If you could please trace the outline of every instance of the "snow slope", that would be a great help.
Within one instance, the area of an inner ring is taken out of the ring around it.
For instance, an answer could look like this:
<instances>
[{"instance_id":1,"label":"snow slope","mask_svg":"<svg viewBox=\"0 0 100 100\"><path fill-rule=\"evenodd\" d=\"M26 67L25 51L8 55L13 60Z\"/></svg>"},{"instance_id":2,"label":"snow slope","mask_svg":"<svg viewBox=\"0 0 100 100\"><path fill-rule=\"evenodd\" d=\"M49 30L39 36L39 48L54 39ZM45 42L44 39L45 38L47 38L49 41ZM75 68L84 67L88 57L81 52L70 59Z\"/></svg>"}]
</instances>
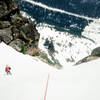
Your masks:
<instances>
[{"instance_id":1,"label":"snow slope","mask_svg":"<svg viewBox=\"0 0 100 100\"><path fill-rule=\"evenodd\" d=\"M48 75L49 73L50 77L48 87L47 96L46 100L100 100L100 94L99 96L100 90L100 71L99 73L100 67L100 59L90 62L76 66L72 66L68 64L68 66L66 63L66 67L61 70L58 70L44 63L38 59L27 55L24 55L16 51L3 43L1 43L0 46L0 100L44 100L44 96L46 85ZM12 75L7 76L5 72L5 67L7 63L12 68L11 73L12 71Z\"/></svg>"},{"instance_id":2,"label":"snow slope","mask_svg":"<svg viewBox=\"0 0 100 100\"><path fill-rule=\"evenodd\" d=\"M0 46L0 100L34 100L32 99L38 100L43 99L45 86L46 81L48 74L51 70L56 70L49 66L48 65L43 63L37 59L31 57L27 55L22 55L24 54L19 53L10 47L6 45L3 43L1 43ZM9 64L7 65L11 66L12 72L11 70L12 76L7 76L5 72L4 73L6 64Z\"/></svg>"}]
</instances>

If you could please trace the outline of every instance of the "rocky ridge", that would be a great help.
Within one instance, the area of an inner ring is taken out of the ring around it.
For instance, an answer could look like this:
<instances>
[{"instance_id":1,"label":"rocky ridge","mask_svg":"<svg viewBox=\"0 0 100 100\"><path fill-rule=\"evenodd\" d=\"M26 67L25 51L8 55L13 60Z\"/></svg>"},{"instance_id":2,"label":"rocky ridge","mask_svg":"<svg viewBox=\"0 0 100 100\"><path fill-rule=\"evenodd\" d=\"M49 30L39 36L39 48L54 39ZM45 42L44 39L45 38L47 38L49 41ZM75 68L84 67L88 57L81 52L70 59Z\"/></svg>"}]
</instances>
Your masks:
<instances>
[{"instance_id":1,"label":"rocky ridge","mask_svg":"<svg viewBox=\"0 0 100 100\"><path fill-rule=\"evenodd\" d=\"M55 66L56 68L60 68L57 63L51 61L45 53L40 51L38 47L38 46L40 35L37 30L36 27L35 23L32 20L22 16L20 12L19 5L18 6L18 1L16 0L0 0L0 42L2 42L2 41L8 45L9 45L18 51L23 53L26 54L27 54L38 57L39 59L48 64L51 65Z\"/></svg>"},{"instance_id":2,"label":"rocky ridge","mask_svg":"<svg viewBox=\"0 0 100 100\"><path fill-rule=\"evenodd\" d=\"M20 52L24 52L25 54L25 52L31 55L35 55L33 54L39 51L38 47L38 43L39 41L40 35L37 30L36 27L35 23L29 19L25 18L21 15L19 7L18 2L17 0L0 0L0 42L2 42L2 41L11 46L15 49Z\"/></svg>"}]
</instances>

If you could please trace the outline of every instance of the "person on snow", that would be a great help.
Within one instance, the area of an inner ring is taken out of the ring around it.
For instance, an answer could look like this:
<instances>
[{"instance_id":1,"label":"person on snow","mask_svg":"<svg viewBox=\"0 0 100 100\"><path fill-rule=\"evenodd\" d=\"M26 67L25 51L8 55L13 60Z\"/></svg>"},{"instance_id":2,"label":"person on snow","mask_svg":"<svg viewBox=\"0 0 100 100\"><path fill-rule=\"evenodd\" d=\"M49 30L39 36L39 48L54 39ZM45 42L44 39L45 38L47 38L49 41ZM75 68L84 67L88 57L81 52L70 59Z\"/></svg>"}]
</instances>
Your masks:
<instances>
[{"instance_id":1,"label":"person on snow","mask_svg":"<svg viewBox=\"0 0 100 100\"><path fill-rule=\"evenodd\" d=\"M11 66L10 68L7 64L5 70L5 71L7 74L8 76L10 74L11 76L11 71L10 73L11 68Z\"/></svg>"}]
</instances>

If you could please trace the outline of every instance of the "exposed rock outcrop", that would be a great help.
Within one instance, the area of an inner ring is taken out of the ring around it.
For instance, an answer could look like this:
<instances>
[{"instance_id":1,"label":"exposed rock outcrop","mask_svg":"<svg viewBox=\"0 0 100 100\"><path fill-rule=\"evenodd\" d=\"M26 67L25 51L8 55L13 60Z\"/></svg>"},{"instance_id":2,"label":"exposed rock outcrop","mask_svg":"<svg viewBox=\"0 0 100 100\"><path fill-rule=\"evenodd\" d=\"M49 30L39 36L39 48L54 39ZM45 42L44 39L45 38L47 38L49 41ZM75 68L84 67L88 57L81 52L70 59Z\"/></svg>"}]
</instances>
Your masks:
<instances>
[{"instance_id":1,"label":"exposed rock outcrop","mask_svg":"<svg viewBox=\"0 0 100 100\"><path fill-rule=\"evenodd\" d=\"M2 42L2 41L16 49L16 50L21 52L22 51L22 47L24 44L24 47L28 54L33 55L34 52L38 51L38 43L40 35L36 29L36 26L34 22L33 22L29 19L23 17L20 13L20 12L17 0L0 0L0 42Z\"/></svg>"},{"instance_id":2,"label":"exposed rock outcrop","mask_svg":"<svg viewBox=\"0 0 100 100\"><path fill-rule=\"evenodd\" d=\"M93 49L93 52L92 50L91 56L95 56L100 57L100 47L96 47L98 48Z\"/></svg>"},{"instance_id":3,"label":"exposed rock outcrop","mask_svg":"<svg viewBox=\"0 0 100 100\"><path fill-rule=\"evenodd\" d=\"M96 47L98 48L93 49L91 53L92 54L78 61L75 65L79 65L79 64L87 62L93 60L100 58L100 47Z\"/></svg>"}]
</instances>

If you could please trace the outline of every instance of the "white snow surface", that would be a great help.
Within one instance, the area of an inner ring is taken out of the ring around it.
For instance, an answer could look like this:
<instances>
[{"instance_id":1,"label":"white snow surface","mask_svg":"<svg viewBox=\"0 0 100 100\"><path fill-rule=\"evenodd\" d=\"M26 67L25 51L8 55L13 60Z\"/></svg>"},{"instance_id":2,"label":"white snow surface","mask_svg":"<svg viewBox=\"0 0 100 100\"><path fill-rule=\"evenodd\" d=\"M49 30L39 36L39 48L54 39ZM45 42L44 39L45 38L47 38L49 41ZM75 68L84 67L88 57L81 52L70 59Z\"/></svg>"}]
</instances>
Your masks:
<instances>
[{"instance_id":1,"label":"white snow surface","mask_svg":"<svg viewBox=\"0 0 100 100\"><path fill-rule=\"evenodd\" d=\"M46 99L47 100L100 100L100 59L92 61L92 62L85 63L77 66L73 66L69 64L66 64L66 68L65 66L62 70L58 70L44 63L38 59L30 56L28 55L24 55L16 51L12 48L8 46L2 42L1 44L0 42L0 100L44 100L44 96L48 74L50 75L47 92ZM5 71L5 67L7 63L11 67L11 71L12 75L6 75Z\"/></svg>"}]
</instances>

